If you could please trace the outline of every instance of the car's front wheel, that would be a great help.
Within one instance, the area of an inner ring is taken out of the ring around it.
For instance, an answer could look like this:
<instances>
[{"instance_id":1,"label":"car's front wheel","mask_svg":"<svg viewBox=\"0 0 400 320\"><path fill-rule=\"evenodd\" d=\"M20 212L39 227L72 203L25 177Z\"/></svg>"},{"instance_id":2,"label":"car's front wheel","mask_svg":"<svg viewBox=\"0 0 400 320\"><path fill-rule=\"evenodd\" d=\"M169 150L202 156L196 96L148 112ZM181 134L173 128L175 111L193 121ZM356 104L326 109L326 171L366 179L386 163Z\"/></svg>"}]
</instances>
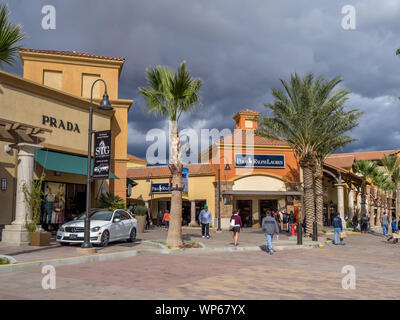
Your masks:
<instances>
[{"instance_id":1,"label":"car's front wheel","mask_svg":"<svg viewBox=\"0 0 400 320\"><path fill-rule=\"evenodd\" d=\"M105 247L108 245L110 237L109 232L106 230L105 230L102 235L101 238L100 246Z\"/></svg>"},{"instance_id":2,"label":"car's front wheel","mask_svg":"<svg viewBox=\"0 0 400 320\"><path fill-rule=\"evenodd\" d=\"M129 242L134 242L136 238L136 229L134 226L131 231L130 236L127 240Z\"/></svg>"}]
</instances>

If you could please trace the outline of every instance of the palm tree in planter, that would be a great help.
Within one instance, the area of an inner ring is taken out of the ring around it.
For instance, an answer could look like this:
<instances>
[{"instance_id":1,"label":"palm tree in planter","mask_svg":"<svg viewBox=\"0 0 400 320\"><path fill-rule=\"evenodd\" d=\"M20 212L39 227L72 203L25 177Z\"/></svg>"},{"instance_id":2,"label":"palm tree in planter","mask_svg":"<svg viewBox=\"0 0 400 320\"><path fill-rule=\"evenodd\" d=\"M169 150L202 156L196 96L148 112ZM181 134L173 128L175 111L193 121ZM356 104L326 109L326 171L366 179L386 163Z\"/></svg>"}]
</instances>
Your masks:
<instances>
[{"instance_id":1,"label":"palm tree in planter","mask_svg":"<svg viewBox=\"0 0 400 320\"><path fill-rule=\"evenodd\" d=\"M183 167L181 155L181 150L178 129L178 122L182 114L193 112L200 103L200 98L199 91L202 85L201 79L192 78L190 74L186 69L186 63L184 60L179 67L177 73L167 67L158 66L154 68L147 69L146 74L148 88L140 87L139 92L144 96L148 110L155 115L159 114L168 118L171 124L171 129L169 143L169 168L172 177L171 206L170 224L167 239L167 244L173 247L179 247L182 243L182 228L181 224L182 214L182 171Z\"/></svg>"},{"instance_id":2,"label":"palm tree in planter","mask_svg":"<svg viewBox=\"0 0 400 320\"><path fill-rule=\"evenodd\" d=\"M272 112L272 116L260 118L260 124L258 134L277 140L285 138L299 160L299 164L303 172L304 190L304 209L306 220L306 235L311 235L313 231L313 223L315 219L315 209L314 176L318 162L321 164L325 154L333 151L339 141L346 144L346 140L335 140L332 131L337 123L341 123L345 115L343 105L350 91L345 89L333 90L342 80L339 76L329 81L322 76L314 80L314 75L310 73L301 79L297 74L291 76L290 83L280 80L285 90L274 89L270 90L276 101L263 105ZM322 176L320 170L317 175L319 180ZM331 145L327 144L328 139L332 139ZM322 185L319 185L321 189L319 193L322 193ZM342 132L338 129L337 133Z\"/></svg>"},{"instance_id":3,"label":"palm tree in planter","mask_svg":"<svg viewBox=\"0 0 400 320\"><path fill-rule=\"evenodd\" d=\"M362 178L361 191L361 216L366 215L367 213L366 204L367 190L367 186L368 180L372 179L376 173L377 169L377 164L374 162L367 160L359 160L353 163L353 171ZM370 213L370 217L374 215Z\"/></svg>"},{"instance_id":4,"label":"palm tree in planter","mask_svg":"<svg viewBox=\"0 0 400 320\"><path fill-rule=\"evenodd\" d=\"M22 32L22 26L13 24L9 20L9 12L7 4L2 3L4 4L0 4L0 63L13 64L17 55L20 46L17 46L16 43L22 40L26 35Z\"/></svg>"},{"instance_id":5,"label":"palm tree in planter","mask_svg":"<svg viewBox=\"0 0 400 320\"><path fill-rule=\"evenodd\" d=\"M389 155L391 156L386 156L382 159L382 163L385 169L388 176L393 183L395 187L396 195L395 203L396 213L396 223L398 222L399 216L399 211L400 209L399 205L400 197L400 158L396 155ZM389 217L391 218L392 214L391 213L391 200L390 203L390 209L389 207L390 212Z\"/></svg>"}]
</instances>

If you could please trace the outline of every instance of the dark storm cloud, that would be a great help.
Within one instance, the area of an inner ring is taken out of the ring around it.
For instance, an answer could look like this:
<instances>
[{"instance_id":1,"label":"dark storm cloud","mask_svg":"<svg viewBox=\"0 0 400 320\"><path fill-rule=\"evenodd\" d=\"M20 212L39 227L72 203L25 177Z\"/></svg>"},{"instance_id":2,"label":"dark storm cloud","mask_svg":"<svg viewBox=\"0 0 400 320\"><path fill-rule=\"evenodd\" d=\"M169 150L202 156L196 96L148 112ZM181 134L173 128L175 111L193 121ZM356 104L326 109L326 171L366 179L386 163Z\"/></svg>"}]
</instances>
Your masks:
<instances>
[{"instance_id":1,"label":"dark storm cloud","mask_svg":"<svg viewBox=\"0 0 400 320\"><path fill-rule=\"evenodd\" d=\"M185 59L193 76L202 78L204 82L201 92L203 107L197 114L183 117L180 127L207 128L233 128L232 115L243 108L251 108L265 113L262 103L271 101L270 88L280 86L279 77L286 79L294 72L301 74L312 71L317 75L324 74L329 78L340 75L345 79L342 85L354 91L347 105L363 110L365 114L360 120L360 125L351 134L360 140L347 147L345 151L397 148L400 144L400 132L397 128L400 106L397 98L400 86L400 59L393 54L400 43L399 35L400 23L398 18L400 11L400 2L393 0L335 1L321 0L249 1L225 0L211 1L163 0L139 1L73 0L68 1L14 0L9 2L13 21L23 24L29 38L24 41L24 46L36 48L85 51L100 54L125 57L126 61L120 83L120 97L135 100L129 116L129 153L145 156L146 145L142 141L150 128L168 128L165 119L155 118L146 112L143 101L138 95L137 87L145 85L145 71L147 67L162 64L175 68ZM41 7L52 3L57 9L57 30L45 31L41 28ZM357 11L357 30L344 31L341 26L341 8L348 4L354 5ZM19 65L10 71L21 74L23 68ZM378 130L370 130L372 126Z\"/></svg>"}]
</instances>

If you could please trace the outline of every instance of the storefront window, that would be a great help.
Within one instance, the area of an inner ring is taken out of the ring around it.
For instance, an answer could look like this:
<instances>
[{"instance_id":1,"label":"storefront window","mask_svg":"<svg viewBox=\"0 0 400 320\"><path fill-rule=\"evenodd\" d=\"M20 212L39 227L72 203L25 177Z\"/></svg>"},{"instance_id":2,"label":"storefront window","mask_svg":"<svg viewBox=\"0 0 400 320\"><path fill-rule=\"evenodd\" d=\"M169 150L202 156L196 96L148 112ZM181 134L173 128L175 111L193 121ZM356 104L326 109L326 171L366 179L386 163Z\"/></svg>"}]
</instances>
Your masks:
<instances>
[{"instance_id":1,"label":"storefront window","mask_svg":"<svg viewBox=\"0 0 400 320\"><path fill-rule=\"evenodd\" d=\"M71 220L80 214L85 211L86 195L86 185L70 184L46 181L43 185L44 191L43 189L44 194L41 217L41 224L45 230L50 231L56 230L64 223Z\"/></svg>"}]
</instances>

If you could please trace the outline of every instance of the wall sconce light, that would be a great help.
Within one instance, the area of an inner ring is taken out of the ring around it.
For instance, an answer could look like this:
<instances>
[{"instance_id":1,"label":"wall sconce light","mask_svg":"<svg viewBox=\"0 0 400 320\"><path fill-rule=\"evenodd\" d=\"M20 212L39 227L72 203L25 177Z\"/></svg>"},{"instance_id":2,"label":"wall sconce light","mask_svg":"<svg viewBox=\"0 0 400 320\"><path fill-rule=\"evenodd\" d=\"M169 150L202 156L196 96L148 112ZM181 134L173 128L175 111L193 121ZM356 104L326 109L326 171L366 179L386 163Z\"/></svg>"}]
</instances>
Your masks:
<instances>
[{"instance_id":1,"label":"wall sconce light","mask_svg":"<svg viewBox=\"0 0 400 320\"><path fill-rule=\"evenodd\" d=\"M2 178L1 181L1 189L2 191L6 191L7 189L7 178Z\"/></svg>"}]
</instances>

